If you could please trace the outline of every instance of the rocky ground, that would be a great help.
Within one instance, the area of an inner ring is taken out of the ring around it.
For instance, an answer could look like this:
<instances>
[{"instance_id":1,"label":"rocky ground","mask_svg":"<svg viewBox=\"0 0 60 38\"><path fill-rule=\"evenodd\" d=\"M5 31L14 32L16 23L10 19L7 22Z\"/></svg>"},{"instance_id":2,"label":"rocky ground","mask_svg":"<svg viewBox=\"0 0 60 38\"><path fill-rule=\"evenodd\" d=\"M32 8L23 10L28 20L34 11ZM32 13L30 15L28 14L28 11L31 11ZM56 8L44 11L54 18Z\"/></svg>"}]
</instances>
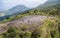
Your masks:
<instances>
[{"instance_id":1,"label":"rocky ground","mask_svg":"<svg viewBox=\"0 0 60 38\"><path fill-rule=\"evenodd\" d=\"M7 28L8 30L8 26L17 27L19 28L23 25L27 25L28 26L27 31L28 29L32 30L30 29L34 30L34 28L42 25L42 21L48 18L49 19L53 19L51 20L55 19L55 17L47 16L36 15L32 15L30 16L26 16L16 20L12 21L2 24L0 24L0 32L1 34L4 30L5 32ZM32 25L33 25L33 26L32 27ZM35 25L35 26L34 27L34 25Z\"/></svg>"}]
</instances>

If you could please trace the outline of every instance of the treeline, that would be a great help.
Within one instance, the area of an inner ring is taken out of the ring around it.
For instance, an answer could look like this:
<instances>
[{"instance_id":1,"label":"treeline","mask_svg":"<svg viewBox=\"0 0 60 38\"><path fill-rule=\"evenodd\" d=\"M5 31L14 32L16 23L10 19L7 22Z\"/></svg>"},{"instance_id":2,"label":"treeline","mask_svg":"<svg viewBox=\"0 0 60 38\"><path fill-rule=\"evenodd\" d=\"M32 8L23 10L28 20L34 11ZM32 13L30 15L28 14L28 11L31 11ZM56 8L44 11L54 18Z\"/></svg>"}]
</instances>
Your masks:
<instances>
[{"instance_id":1,"label":"treeline","mask_svg":"<svg viewBox=\"0 0 60 38\"><path fill-rule=\"evenodd\" d=\"M60 5L55 5L47 7L46 7L42 9L36 9L28 10L22 13L18 14L14 16L13 16L7 18L2 21L0 21L2 23L8 22L14 20L15 20L22 17L30 15L42 15L51 16L55 16L59 18L60 18Z\"/></svg>"}]
</instances>

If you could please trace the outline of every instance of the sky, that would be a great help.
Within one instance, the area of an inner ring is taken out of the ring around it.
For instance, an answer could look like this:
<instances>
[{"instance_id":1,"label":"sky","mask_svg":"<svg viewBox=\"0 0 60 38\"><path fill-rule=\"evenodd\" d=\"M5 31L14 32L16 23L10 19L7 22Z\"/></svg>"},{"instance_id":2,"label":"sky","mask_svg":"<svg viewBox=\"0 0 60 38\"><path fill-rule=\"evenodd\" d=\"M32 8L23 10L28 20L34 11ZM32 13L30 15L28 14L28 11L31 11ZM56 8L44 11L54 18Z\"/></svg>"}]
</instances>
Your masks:
<instances>
[{"instance_id":1,"label":"sky","mask_svg":"<svg viewBox=\"0 0 60 38\"><path fill-rule=\"evenodd\" d=\"M7 10L17 5L24 5L30 8L32 8L36 7L41 4L42 4L46 1L48 0L0 0L0 11L5 10Z\"/></svg>"}]
</instances>

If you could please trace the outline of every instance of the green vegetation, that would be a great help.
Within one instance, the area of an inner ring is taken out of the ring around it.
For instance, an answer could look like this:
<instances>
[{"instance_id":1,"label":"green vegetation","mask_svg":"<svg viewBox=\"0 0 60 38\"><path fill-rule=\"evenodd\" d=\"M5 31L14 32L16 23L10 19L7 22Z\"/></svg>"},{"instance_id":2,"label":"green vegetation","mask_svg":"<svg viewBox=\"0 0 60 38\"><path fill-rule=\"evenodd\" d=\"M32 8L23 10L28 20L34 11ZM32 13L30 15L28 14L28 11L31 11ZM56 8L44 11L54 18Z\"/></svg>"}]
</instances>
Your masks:
<instances>
[{"instance_id":1,"label":"green vegetation","mask_svg":"<svg viewBox=\"0 0 60 38\"><path fill-rule=\"evenodd\" d=\"M40 27L41 26L34 28L36 29L31 31L30 29L27 30L28 27L29 29L29 25L23 24L25 25L20 26L19 30L17 27L9 27L9 28L6 33L0 34L0 38L60 38L60 20L54 20L46 19L45 21L44 19L42 26ZM25 16L32 15L41 15L52 16L56 17L60 19L60 5L54 5L52 6L46 7L42 9L38 9L38 8L32 10L28 10L23 13L21 13L15 16L12 16L3 20L3 21L0 22L3 23L4 23L14 20L21 18ZM33 26L32 24L31 26Z\"/></svg>"},{"instance_id":2,"label":"green vegetation","mask_svg":"<svg viewBox=\"0 0 60 38\"><path fill-rule=\"evenodd\" d=\"M4 21L0 21L2 23L8 22L14 20L18 19L25 16L32 15L43 15L50 16L54 16L60 18L60 5L52 5L54 6L49 6L42 9L38 9L38 8L30 10L28 10L24 12L14 16L12 16L3 20Z\"/></svg>"},{"instance_id":3,"label":"green vegetation","mask_svg":"<svg viewBox=\"0 0 60 38\"><path fill-rule=\"evenodd\" d=\"M7 30L8 31L2 34L0 34L0 38L60 38L60 23L58 23L58 20L54 20L46 19L45 21L44 19L42 26L36 27L35 30L30 31L30 29L28 30L24 29L26 30L21 30L25 28L26 27L22 27L19 29L16 27L9 26L9 29ZM27 25L27 27L28 27L28 26ZM58 26L59 26L59 27L58 28Z\"/></svg>"}]
</instances>

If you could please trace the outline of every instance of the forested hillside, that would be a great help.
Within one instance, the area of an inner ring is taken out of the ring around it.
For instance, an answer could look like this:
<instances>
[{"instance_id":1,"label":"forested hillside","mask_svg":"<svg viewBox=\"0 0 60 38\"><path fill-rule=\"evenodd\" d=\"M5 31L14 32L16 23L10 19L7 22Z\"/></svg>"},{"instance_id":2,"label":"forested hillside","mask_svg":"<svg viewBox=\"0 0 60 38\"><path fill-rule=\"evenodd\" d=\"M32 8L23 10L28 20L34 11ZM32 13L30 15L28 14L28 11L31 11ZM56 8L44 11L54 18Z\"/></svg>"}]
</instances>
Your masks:
<instances>
[{"instance_id":1,"label":"forested hillside","mask_svg":"<svg viewBox=\"0 0 60 38\"><path fill-rule=\"evenodd\" d=\"M60 38L60 4L57 4L57 5L46 6L46 7L43 7L43 8L37 7L38 8L31 9L23 12L23 13L20 13L16 15L11 16L1 21L0 22L1 23L0 30L2 30L0 31L1 32L1 31L4 31L4 32L0 33L0 38ZM39 23L36 22L37 19L39 21ZM27 20L29 21L27 22ZM44 18L42 19L42 18ZM20 20L20 19L22 19ZM22 21L24 21L22 22ZM5 25L6 24L6 26ZM36 25L36 24L38 24ZM40 15L41 15L41 16ZM46 18L45 17L46 17ZM35 19L34 19L35 18ZM40 18L40 19L39 19ZM30 19L30 20L29 19ZM33 19L33 20L32 19ZM43 20L44 19L44 20ZM42 21L41 21L42 20ZM32 21L32 22L31 21ZM21 22L21 23L20 22ZM7 24L8 23L8 24ZM4 25L4 26L3 25ZM6 31L5 30L6 30Z\"/></svg>"},{"instance_id":2,"label":"forested hillside","mask_svg":"<svg viewBox=\"0 0 60 38\"><path fill-rule=\"evenodd\" d=\"M2 22L7 22L18 19L25 16L32 15L41 15L50 16L54 16L59 18L60 14L60 5L52 5L54 6L49 6L41 9L35 8L37 9L28 10L23 13L22 13L15 15L14 15L3 20Z\"/></svg>"}]
</instances>

